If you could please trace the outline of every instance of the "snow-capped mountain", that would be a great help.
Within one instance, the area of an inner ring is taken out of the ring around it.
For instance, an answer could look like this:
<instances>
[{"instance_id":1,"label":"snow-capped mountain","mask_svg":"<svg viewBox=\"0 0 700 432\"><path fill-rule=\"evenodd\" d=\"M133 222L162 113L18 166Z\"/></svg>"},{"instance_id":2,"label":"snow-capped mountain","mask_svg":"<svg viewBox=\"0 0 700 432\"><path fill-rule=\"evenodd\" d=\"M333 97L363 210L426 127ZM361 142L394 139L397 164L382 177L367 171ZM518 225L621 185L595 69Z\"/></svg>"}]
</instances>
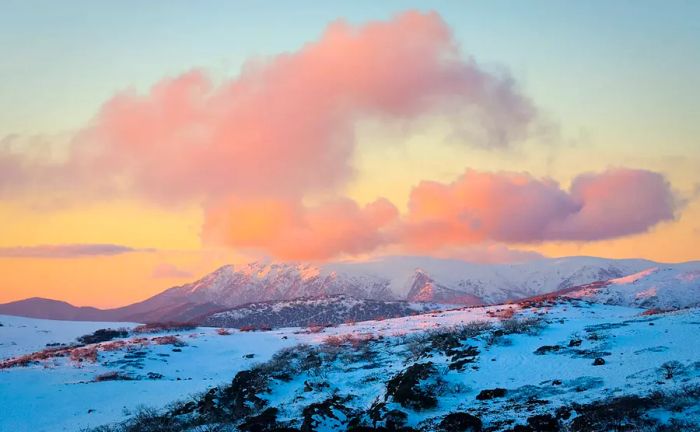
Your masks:
<instances>
[{"instance_id":1,"label":"snow-capped mountain","mask_svg":"<svg viewBox=\"0 0 700 432\"><path fill-rule=\"evenodd\" d=\"M256 262L238 266L226 265L195 282L169 289L137 305L139 310L157 310L174 305L216 305L221 310L251 303L342 295L362 299L386 301L401 300L472 305L502 303L592 282L626 276L659 264L642 260L611 260L583 257L539 260L520 264L475 264L462 261L419 257L387 257L371 261L334 263L318 266L309 264Z\"/></svg>"},{"instance_id":2,"label":"snow-capped mountain","mask_svg":"<svg viewBox=\"0 0 700 432\"><path fill-rule=\"evenodd\" d=\"M404 301L470 305L495 304L532 297L594 282L618 279L651 269L656 269L654 283L663 298L681 300L689 297L684 291L696 289L695 275L700 273L700 262L677 264L661 264L645 260L617 260L589 257L574 257L536 260L517 264L478 264L457 260L405 256L380 258L368 261L330 263L319 266L308 264L258 262L242 265L227 265L194 282L174 287L141 302L115 309L76 308L64 303L53 302L47 307L45 299L31 299L0 305L0 313L31 316L41 318L143 322L164 321L188 321L250 303L292 300L302 298L318 298L338 295L380 301ZM606 292L620 301L607 299L602 301L645 306L654 303L641 297L629 298L623 293L613 295L615 284L610 284ZM668 300L670 306L687 303ZM602 292L593 299L603 298Z\"/></svg>"},{"instance_id":3,"label":"snow-capped mountain","mask_svg":"<svg viewBox=\"0 0 700 432\"><path fill-rule=\"evenodd\" d=\"M589 257L572 257L552 259L548 258L513 264L480 264L454 260L425 257L388 257L370 261L338 263L324 265L323 270L341 275L370 276L387 281L388 288L395 297L401 299L410 298L420 294L421 301L447 301L451 297L456 303L479 304L496 304L602 280L607 280L632 274L661 264L645 260L619 260ZM427 287L438 298L434 298L426 291L417 287L425 287L428 279L430 282Z\"/></svg>"}]
</instances>

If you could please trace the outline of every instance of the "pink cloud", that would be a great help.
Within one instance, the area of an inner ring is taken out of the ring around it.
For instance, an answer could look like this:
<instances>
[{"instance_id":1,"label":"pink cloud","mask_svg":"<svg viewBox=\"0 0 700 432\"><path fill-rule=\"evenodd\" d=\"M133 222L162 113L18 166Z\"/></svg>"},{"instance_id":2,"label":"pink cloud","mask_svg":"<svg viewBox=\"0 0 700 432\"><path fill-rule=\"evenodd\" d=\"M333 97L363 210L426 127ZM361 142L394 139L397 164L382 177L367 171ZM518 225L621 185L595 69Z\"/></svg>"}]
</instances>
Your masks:
<instances>
[{"instance_id":1,"label":"pink cloud","mask_svg":"<svg viewBox=\"0 0 700 432\"><path fill-rule=\"evenodd\" d=\"M292 260L308 259L319 260L371 252L384 247L400 252L429 252L437 256L457 257L482 262L509 262L537 258L538 254L510 249L505 243L537 243L547 241L586 241L606 239L644 232L661 222L673 219L676 206L673 194L663 175L643 170L613 169L604 172L583 174L575 178L569 191L550 179L538 179L523 173L493 173L470 170L450 184L425 181L414 188L411 194L407 214L401 216L393 205L384 199L362 208L347 198L315 207L307 207L294 200L267 200L231 201L208 210L204 230L204 240L222 243L236 248L262 251L277 258Z\"/></svg>"},{"instance_id":2,"label":"pink cloud","mask_svg":"<svg viewBox=\"0 0 700 432\"><path fill-rule=\"evenodd\" d=\"M191 278L194 276L191 272L180 268L172 264L166 263L160 263L153 268L152 275L153 278L176 279Z\"/></svg>"},{"instance_id":3,"label":"pink cloud","mask_svg":"<svg viewBox=\"0 0 700 432\"><path fill-rule=\"evenodd\" d=\"M389 241L387 229L398 219L398 211L391 203L383 199L378 200L362 208L349 199L341 199L313 207L306 207L294 201L275 201L267 200L245 201L232 201L207 211L203 232L205 240L238 248L264 252L279 259L292 260L323 260L345 254L354 255L372 251Z\"/></svg>"},{"instance_id":4,"label":"pink cloud","mask_svg":"<svg viewBox=\"0 0 700 432\"><path fill-rule=\"evenodd\" d=\"M429 249L450 245L474 244L488 241L529 243L553 240L589 241L616 237L643 232L660 222L673 219L676 205L670 186L662 175L644 170L613 169L600 173L583 174L575 178L569 191L564 191L554 180L538 179L524 173L487 173L470 170L452 183L422 182L412 190L409 205L409 212L403 223L402 236L407 244L417 249Z\"/></svg>"},{"instance_id":5,"label":"pink cloud","mask_svg":"<svg viewBox=\"0 0 700 432\"><path fill-rule=\"evenodd\" d=\"M525 136L536 113L531 102L517 91L511 79L486 72L473 61L462 56L448 26L437 14L408 11L386 21L376 21L357 26L339 20L329 25L318 41L306 44L297 51L247 63L238 77L216 83L200 69L158 82L145 94L126 90L106 102L91 124L75 140L68 162L55 170L45 164L27 166L0 179L14 188L37 178L51 188L76 188L80 197L99 196L112 189L139 194L153 200L170 203L193 199L216 200L230 196L272 196L297 197L320 190L331 190L346 183L352 175L351 159L355 146L353 126L360 117L373 116L409 120L425 114L468 112L454 123L479 125L487 145L504 146ZM0 154L0 167L9 155Z\"/></svg>"},{"instance_id":6,"label":"pink cloud","mask_svg":"<svg viewBox=\"0 0 700 432\"><path fill-rule=\"evenodd\" d=\"M544 258L543 255L537 252L512 248L504 244L486 242L485 244L481 244L441 248L433 252L431 255L444 258L458 259L470 262L491 264L496 263L514 263L525 262Z\"/></svg>"}]
</instances>

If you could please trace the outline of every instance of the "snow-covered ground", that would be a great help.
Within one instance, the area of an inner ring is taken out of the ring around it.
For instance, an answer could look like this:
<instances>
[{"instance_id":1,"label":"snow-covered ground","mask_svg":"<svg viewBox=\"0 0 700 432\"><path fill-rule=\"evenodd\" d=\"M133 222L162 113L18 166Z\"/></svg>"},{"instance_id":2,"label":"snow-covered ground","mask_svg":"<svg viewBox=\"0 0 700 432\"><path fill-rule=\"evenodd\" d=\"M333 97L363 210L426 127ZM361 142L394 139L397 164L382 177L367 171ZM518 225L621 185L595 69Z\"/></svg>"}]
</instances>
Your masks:
<instances>
[{"instance_id":1,"label":"snow-covered ground","mask_svg":"<svg viewBox=\"0 0 700 432\"><path fill-rule=\"evenodd\" d=\"M588 303L572 300L550 306L521 309L516 305L469 308L401 318L341 325L314 332L296 327L265 332L241 332L233 330L226 336L209 327L176 333L185 346L166 344L132 345L111 351L99 351L97 363L83 362L79 365L64 357L42 361L26 366L0 370L0 431L71 431L124 419L140 405L161 408L217 385L228 384L237 372L270 359L276 351L302 343L326 347L333 336L383 337L374 344L371 365L338 360L323 366L322 372L295 370L292 381L275 381L263 398L279 410L279 419L297 419L304 407L337 394L352 394L348 407L365 411L377 398L385 397L387 379L401 372L412 361L408 356L411 336L479 321L489 321L496 327L514 311L516 317L540 317L544 326L537 334L515 333L496 338L478 335L464 343L479 350L465 370L449 369L454 360L436 351L419 361L430 361L438 369L443 388L436 408L416 411L402 408L398 403L389 404L408 412L408 424L415 425L456 410L477 412L487 425L523 416L514 400L546 399L546 405L527 408L531 414L576 402L583 403L626 394L644 394L654 390L669 390L685 385L700 384L700 309L690 309L659 315L642 315L643 309ZM68 343L99 328L121 327L125 324L59 322L0 316L1 357L5 359L41 349L46 343ZM506 388L510 397L481 401L475 398L483 389ZM117 370L137 380L94 382L95 376ZM678 361L680 366L674 378L664 379L660 367L668 361ZM306 391L304 381L328 383L328 387ZM605 359L605 365L593 365L595 356ZM700 420L700 406L695 412Z\"/></svg>"},{"instance_id":2,"label":"snow-covered ground","mask_svg":"<svg viewBox=\"0 0 700 432\"><path fill-rule=\"evenodd\" d=\"M107 328L131 328L136 325L132 323L84 322L49 320L0 315L0 355L0 359L27 353L43 349L48 344L74 342L77 337L93 332L98 329Z\"/></svg>"},{"instance_id":3,"label":"snow-covered ground","mask_svg":"<svg viewBox=\"0 0 700 432\"><path fill-rule=\"evenodd\" d=\"M74 431L82 428L119 420L140 405L159 406L230 380L236 372L258 362L267 360L276 350L295 343L294 339L282 339L289 331L277 331L262 333L235 333L229 336L220 336L213 328L199 328L179 334L187 346L151 345L139 349L101 352L97 363L74 364L66 358L58 358L27 367L17 367L0 371L0 431ZM122 324L56 321L0 316L0 340L3 344L2 358L28 353L44 347L46 342L71 343L77 337L101 328L113 328L126 327ZM91 382L96 376L115 370L136 374L144 380ZM162 374L164 378L155 380L146 378L149 372ZM10 341L7 350L4 341ZM139 352L146 353L142 359Z\"/></svg>"}]
</instances>

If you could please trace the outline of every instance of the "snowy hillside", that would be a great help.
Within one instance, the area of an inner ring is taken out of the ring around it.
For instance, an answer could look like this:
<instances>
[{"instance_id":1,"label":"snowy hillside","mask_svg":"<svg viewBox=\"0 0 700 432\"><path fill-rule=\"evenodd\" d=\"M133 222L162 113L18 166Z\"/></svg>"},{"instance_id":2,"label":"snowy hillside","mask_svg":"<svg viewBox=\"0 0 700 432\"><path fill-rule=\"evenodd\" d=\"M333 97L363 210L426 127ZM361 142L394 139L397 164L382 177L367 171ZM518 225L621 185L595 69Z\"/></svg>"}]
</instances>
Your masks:
<instances>
[{"instance_id":1,"label":"snowy hillside","mask_svg":"<svg viewBox=\"0 0 700 432\"><path fill-rule=\"evenodd\" d=\"M76 348L63 356L16 357L37 350L33 336L23 332L27 347L0 363L0 430L29 431L69 431L124 420L101 431L139 430L146 421L165 430L207 430L226 424L243 431L302 430L346 430L348 425L399 430L445 431L471 424L474 430L494 431L567 430L576 431L607 430L625 424L628 430L692 430L700 424L700 361L698 357L700 310L692 309L648 316L641 309L586 303L574 298L517 305L478 307L317 329L291 328L262 332L244 332L203 328L131 334L124 338ZM0 317L0 340L31 327L39 338L52 322L28 319L19 325L12 318ZM85 333L93 331L93 323L72 324L85 326ZM156 410L138 411L138 405L152 406ZM57 342L71 342L73 332Z\"/></svg>"},{"instance_id":2,"label":"snowy hillside","mask_svg":"<svg viewBox=\"0 0 700 432\"><path fill-rule=\"evenodd\" d=\"M20 317L0 315L0 358L6 358L42 349L48 346L74 341L78 337L102 328L130 328L136 325L131 323L81 322L35 319Z\"/></svg>"},{"instance_id":3,"label":"snowy hillside","mask_svg":"<svg viewBox=\"0 0 700 432\"><path fill-rule=\"evenodd\" d=\"M677 264L673 267L665 266L653 267L631 275L611 280L601 286L580 290L567 294L568 296L608 304L634 306L650 309L670 310L700 305L700 266L696 263Z\"/></svg>"}]
</instances>

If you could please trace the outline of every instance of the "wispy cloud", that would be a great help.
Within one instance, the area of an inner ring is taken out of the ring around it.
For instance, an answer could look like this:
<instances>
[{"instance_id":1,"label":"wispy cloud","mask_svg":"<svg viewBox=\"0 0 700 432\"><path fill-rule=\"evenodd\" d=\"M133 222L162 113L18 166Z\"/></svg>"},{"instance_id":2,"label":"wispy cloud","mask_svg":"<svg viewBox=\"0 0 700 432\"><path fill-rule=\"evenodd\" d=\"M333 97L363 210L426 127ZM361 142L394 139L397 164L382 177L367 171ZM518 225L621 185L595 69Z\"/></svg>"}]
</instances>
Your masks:
<instances>
[{"instance_id":1,"label":"wispy cloud","mask_svg":"<svg viewBox=\"0 0 700 432\"><path fill-rule=\"evenodd\" d=\"M135 248L127 246L111 244L56 244L54 245L20 246L12 247L4 247L0 248L0 257L9 258L76 258L98 256L109 256L139 252L153 252L155 249L141 248Z\"/></svg>"},{"instance_id":2,"label":"wispy cloud","mask_svg":"<svg viewBox=\"0 0 700 432\"><path fill-rule=\"evenodd\" d=\"M172 264L166 263L162 263L155 266L152 273L152 277L157 278L189 278L193 277L193 273L189 271L180 268Z\"/></svg>"}]
</instances>

